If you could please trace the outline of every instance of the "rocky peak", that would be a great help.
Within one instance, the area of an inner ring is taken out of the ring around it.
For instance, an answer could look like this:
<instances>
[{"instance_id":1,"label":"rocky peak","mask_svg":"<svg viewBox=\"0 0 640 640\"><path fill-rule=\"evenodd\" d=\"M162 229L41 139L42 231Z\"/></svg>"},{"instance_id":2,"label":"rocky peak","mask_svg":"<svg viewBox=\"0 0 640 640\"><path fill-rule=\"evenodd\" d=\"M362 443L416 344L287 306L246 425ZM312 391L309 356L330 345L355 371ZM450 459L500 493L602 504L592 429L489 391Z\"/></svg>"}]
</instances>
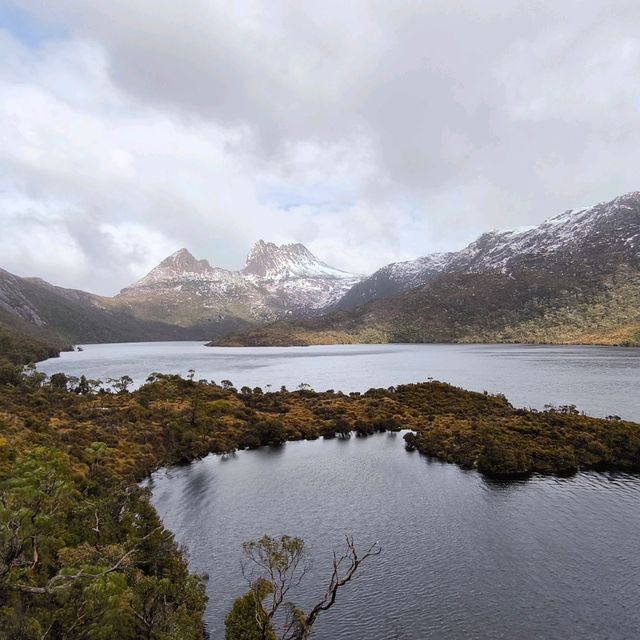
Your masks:
<instances>
[{"instance_id":1,"label":"rocky peak","mask_svg":"<svg viewBox=\"0 0 640 640\"><path fill-rule=\"evenodd\" d=\"M207 260L197 260L186 248L182 248L177 251L163 260L152 272L160 270L168 274L172 272L176 274L191 273L203 273L212 269Z\"/></svg>"},{"instance_id":2,"label":"rocky peak","mask_svg":"<svg viewBox=\"0 0 640 640\"><path fill-rule=\"evenodd\" d=\"M354 276L331 267L317 258L301 243L284 244L279 246L274 243L260 240L251 248L241 274L259 278L279 280L290 278L353 278Z\"/></svg>"},{"instance_id":3,"label":"rocky peak","mask_svg":"<svg viewBox=\"0 0 640 640\"><path fill-rule=\"evenodd\" d=\"M126 294L151 287L175 286L180 283L187 281L200 280L208 278L216 271L212 268L207 260L197 260L186 248L182 248L163 260L144 277L129 287L122 290L120 294Z\"/></svg>"}]
</instances>

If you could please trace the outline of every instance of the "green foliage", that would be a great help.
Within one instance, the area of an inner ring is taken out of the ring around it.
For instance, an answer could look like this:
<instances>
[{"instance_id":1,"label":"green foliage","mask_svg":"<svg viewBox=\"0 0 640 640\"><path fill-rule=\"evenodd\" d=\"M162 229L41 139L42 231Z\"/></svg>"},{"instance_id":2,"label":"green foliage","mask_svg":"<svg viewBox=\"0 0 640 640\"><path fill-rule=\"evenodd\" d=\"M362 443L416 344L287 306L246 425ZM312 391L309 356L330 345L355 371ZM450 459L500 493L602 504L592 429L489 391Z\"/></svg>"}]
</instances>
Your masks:
<instances>
[{"instance_id":1,"label":"green foliage","mask_svg":"<svg viewBox=\"0 0 640 640\"><path fill-rule=\"evenodd\" d=\"M2 638L48 637L134 640L138 638L202 640L203 636L202 614L206 599L201 581L189 574L170 533L163 530L145 492L125 485L108 471L105 462L110 453L103 443L94 443L85 451L92 460L89 474L83 475L74 470L69 456L61 451L39 447L15 460L1 487L0 514L0 627Z\"/></svg>"},{"instance_id":2,"label":"green foliage","mask_svg":"<svg viewBox=\"0 0 640 640\"><path fill-rule=\"evenodd\" d=\"M14 370L0 385L0 635L13 640L99 637L103 632L119 638L202 639L205 595L200 579L189 576L186 563L137 482L162 465L242 448L305 438L347 436L353 431L364 437L376 431L406 429L408 446L430 455L490 474L571 473L578 469L640 470L640 425L617 419L603 420L587 417L570 407L541 412L513 409L504 397L465 391L439 382L405 385L347 395L313 390L239 393L228 380L224 387L157 373L137 391L115 393L85 388L91 381L58 376L54 385L31 367L16 375ZM304 559L302 541L286 537L249 543L244 550L267 566L282 567L295 558ZM237 633L247 628L240 623L251 602L243 600L234 623ZM300 613L293 607L287 614L294 617Z\"/></svg>"},{"instance_id":3,"label":"green foliage","mask_svg":"<svg viewBox=\"0 0 640 640\"><path fill-rule=\"evenodd\" d=\"M34 326L16 316L10 315L0 309L0 367L7 363L15 365L23 365L59 355L59 352L70 348L66 342L58 337Z\"/></svg>"},{"instance_id":4,"label":"green foliage","mask_svg":"<svg viewBox=\"0 0 640 640\"><path fill-rule=\"evenodd\" d=\"M276 636L270 623L262 601L274 591L268 580L258 579L247 593L235 600L231 610L225 619L225 640L276 640Z\"/></svg>"}]
</instances>

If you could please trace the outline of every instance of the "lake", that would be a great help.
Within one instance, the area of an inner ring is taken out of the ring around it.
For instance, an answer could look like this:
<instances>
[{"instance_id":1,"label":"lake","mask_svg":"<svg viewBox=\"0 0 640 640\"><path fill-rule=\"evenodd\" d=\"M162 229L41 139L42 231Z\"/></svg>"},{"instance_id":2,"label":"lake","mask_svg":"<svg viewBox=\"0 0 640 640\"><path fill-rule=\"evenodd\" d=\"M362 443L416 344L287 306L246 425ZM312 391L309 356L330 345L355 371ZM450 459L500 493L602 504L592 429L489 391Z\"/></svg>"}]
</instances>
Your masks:
<instances>
[{"instance_id":1,"label":"lake","mask_svg":"<svg viewBox=\"0 0 640 640\"><path fill-rule=\"evenodd\" d=\"M308 607L322 593L328 576L332 550L340 547L343 534L353 534L360 548L378 540L384 549L339 596L337 605L318 620L316 640L525 639L607 638L615 640L638 637L640 602L640 477L620 474L581 473L571 478L538 477L507 483L492 482L479 474L406 452L401 434L378 434L369 438L288 443L282 447L240 452L230 457L210 456L191 465L160 470L149 479L154 506L187 551L192 571L209 573L207 623L214 639L223 639L223 619L235 598L247 589L240 570L241 542L285 533L305 538L315 562L296 596L296 603ZM640 421L640 349L598 347L490 345L370 345L293 348L208 348L197 342L91 345L40 364L39 370L101 378L129 375L140 385L151 371L186 374L194 368L197 378L232 381L237 385L296 388L302 382L320 390L359 391L434 378L473 390L504 393L514 405L541 408L546 404L573 404L593 415L615 414Z\"/></svg>"},{"instance_id":2,"label":"lake","mask_svg":"<svg viewBox=\"0 0 640 640\"><path fill-rule=\"evenodd\" d=\"M37 368L49 374L59 371L101 379L129 375L140 385L152 371L186 375L189 369L195 369L196 377L217 381L229 379L239 388L243 385L294 389L302 382L317 390L364 391L372 387L387 387L398 384L437 379L471 390L504 393L514 405L543 409L545 404L572 404L594 416L617 415L640 422L640 348L580 346L466 345L346 345L306 347L232 348L205 347L201 342L157 342L152 343L100 344L83 346L83 351L64 353L59 357L40 363Z\"/></svg>"},{"instance_id":3,"label":"lake","mask_svg":"<svg viewBox=\"0 0 640 640\"><path fill-rule=\"evenodd\" d=\"M149 479L154 505L179 542L187 547L192 570L209 573L207 623L214 640L224 638L223 620L235 597L247 590L240 569L240 542L285 533L305 538L315 562L295 600L307 607L322 591L329 574L332 549L340 547L342 534L352 533L361 548L378 539L383 549L381 556L370 560L339 595L336 606L319 618L314 639L325 640L526 639L607 638L611 640L638 638L640 602L640 479L635 476L583 473L571 478L541 478L505 483L491 482L477 473L405 452L401 434L379 434L368 438L288 443L282 447L241 452L228 458L211 456L187 466L162 469Z\"/></svg>"}]
</instances>

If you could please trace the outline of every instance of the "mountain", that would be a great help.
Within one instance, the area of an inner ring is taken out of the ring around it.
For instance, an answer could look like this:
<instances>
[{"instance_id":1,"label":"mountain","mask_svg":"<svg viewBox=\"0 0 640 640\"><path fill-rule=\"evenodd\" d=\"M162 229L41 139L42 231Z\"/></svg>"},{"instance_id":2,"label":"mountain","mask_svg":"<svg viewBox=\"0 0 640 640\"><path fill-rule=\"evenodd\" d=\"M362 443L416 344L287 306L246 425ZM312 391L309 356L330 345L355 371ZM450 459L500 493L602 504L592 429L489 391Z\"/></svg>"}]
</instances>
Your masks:
<instances>
[{"instance_id":1,"label":"mountain","mask_svg":"<svg viewBox=\"0 0 640 640\"><path fill-rule=\"evenodd\" d=\"M415 261L389 265L358 283L333 307L338 310L320 317L291 322L279 322L260 329L244 330L220 340L218 344L236 345L337 343L342 342L526 342L640 344L640 192L634 192L595 206L560 214L535 227L486 233L461 251L423 257Z\"/></svg>"},{"instance_id":2,"label":"mountain","mask_svg":"<svg viewBox=\"0 0 640 640\"><path fill-rule=\"evenodd\" d=\"M168 257L143 278L112 298L55 286L39 278L23 278L0 269L0 356L15 362L49 357L75 343L163 340L209 339L250 325L285 317L304 317L333 304L362 277L335 269L318 259L301 244L277 245L260 241L252 249L242 270L232 271L212 266L205 260L198 260L184 248Z\"/></svg>"},{"instance_id":3,"label":"mountain","mask_svg":"<svg viewBox=\"0 0 640 640\"><path fill-rule=\"evenodd\" d=\"M249 252L244 268L237 272L212 266L205 260L197 260L187 249L181 249L164 260L141 280L123 290L115 299L140 318L172 323L184 327L208 327L220 333L239 326L264 322L286 317L305 317L336 303L352 286L361 280L363 276L347 273L331 267L317 258L302 244L290 244L279 246L259 240Z\"/></svg>"},{"instance_id":4,"label":"mountain","mask_svg":"<svg viewBox=\"0 0 640 640\"><path fill-rule=\"evenodd\" d=\"M350 309L374 299L400 294L425 284L443 273L479 273L493 270L516 271L528 268L544 268L547 263L566 261L570 265L573 252L577 267L600 270L610 267L612 262L637 264L638 230L637 212L640 205L640 192L634 192L619 197L609 202L574 211L570 210L547 220L540 225L485 233L462 251L428 255L413 261L393 263L382 268L353 287L335 306L340 309Z\"/></svg>"},{"instance_id":5,"label":"mountain","mask_svg":"<svg viewBox=\"0 0 640 640\"><path fill-rule=\"evenodd\" d=\"M170 340L194 338L189 332L180 327L139 319L112 298L97 296L86 292L54 286L38 278L22 278L0 269L0 321L6 330L61 345L76 343L133 341L140 340Z\"/></svg>"}]
</instances>

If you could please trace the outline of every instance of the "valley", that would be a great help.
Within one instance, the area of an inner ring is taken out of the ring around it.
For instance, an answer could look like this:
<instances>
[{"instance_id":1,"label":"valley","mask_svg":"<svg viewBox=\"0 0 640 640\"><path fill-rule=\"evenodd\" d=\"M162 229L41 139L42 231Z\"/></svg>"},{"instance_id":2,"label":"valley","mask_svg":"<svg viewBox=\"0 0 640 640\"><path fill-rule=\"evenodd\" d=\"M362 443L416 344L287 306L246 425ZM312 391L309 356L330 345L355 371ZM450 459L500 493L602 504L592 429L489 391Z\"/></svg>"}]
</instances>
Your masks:
<instances>
[{"instance_id":1,"label":"valley","mask_svg":"<svg viewBox=\"0 0 640 640\"><path fill-rule=\"evenodd\" d=\"M243 268L232 272L195 258L186 248L178 250L137 281L112 298L52 285L39 278L22 278L0 269L0 355L16 361L14 345L22 339L33 342L29 355L38 360L75 344L161 340L205 340L217 346L271 346L376 343L495 343L640 345L640 192L634 192L588 208L564 212L534 227L485 234L460 251L423 256L414 261L387 265L368 277L335 269L317 258L302 244L277 245L260 240L251 248Z\"/></svg>"}]
</instances>

